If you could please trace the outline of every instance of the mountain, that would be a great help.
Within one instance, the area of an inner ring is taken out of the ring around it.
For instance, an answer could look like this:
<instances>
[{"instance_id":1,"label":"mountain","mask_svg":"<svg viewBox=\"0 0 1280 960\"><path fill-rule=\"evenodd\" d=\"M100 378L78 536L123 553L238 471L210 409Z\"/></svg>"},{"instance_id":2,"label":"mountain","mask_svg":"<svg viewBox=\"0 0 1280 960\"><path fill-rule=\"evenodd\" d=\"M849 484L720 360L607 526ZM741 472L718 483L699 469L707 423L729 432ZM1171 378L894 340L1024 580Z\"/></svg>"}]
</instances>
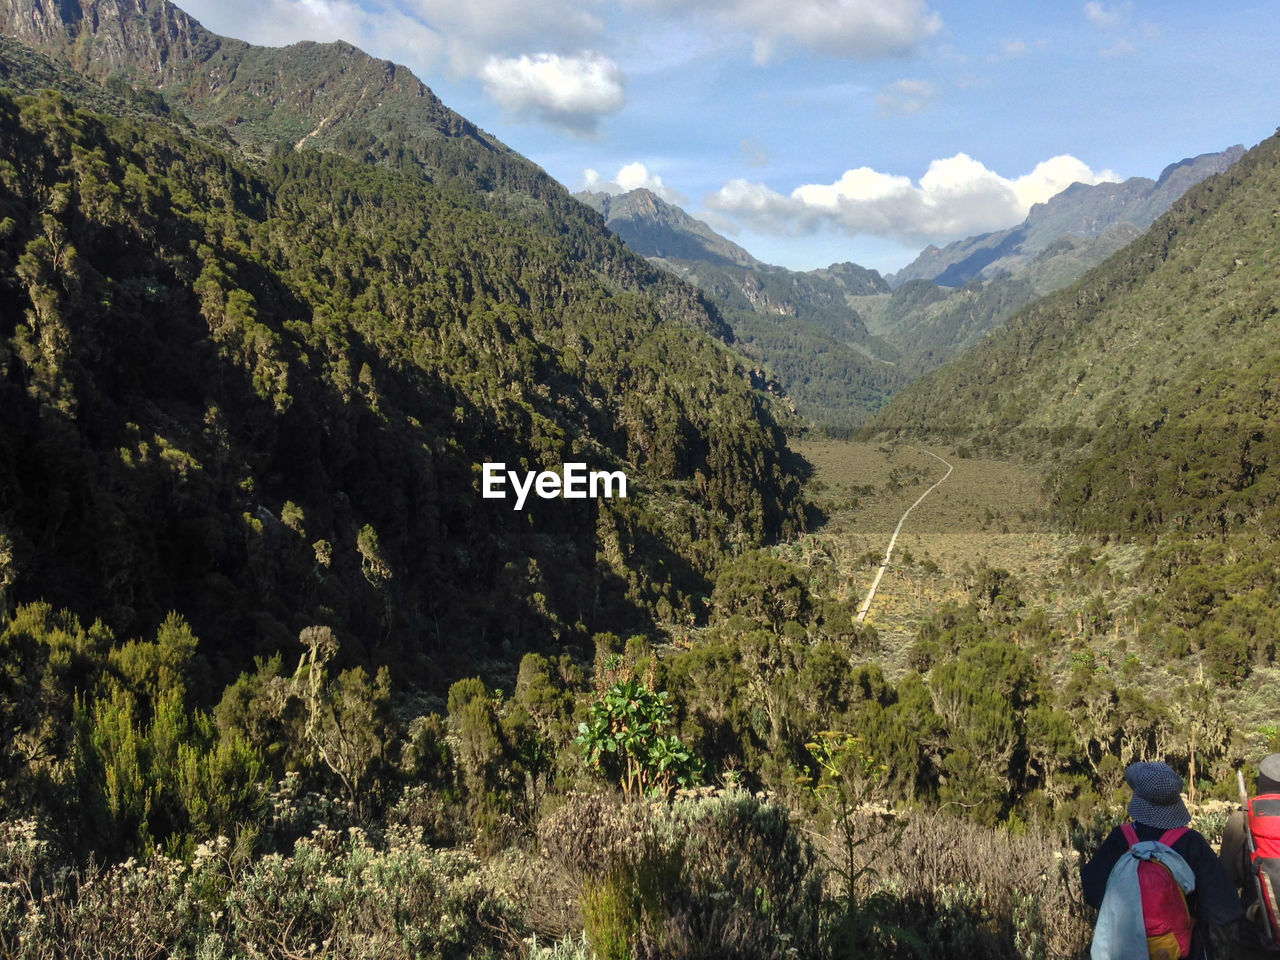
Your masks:
<instances>
[{"instance_id":1,"label":"mountain","mask_svg":"<svg viewBox=\"0 0 1280 960\"><path fill-rule=\"evenodd\" d=\"M930 244L915 261L884 279L894 288L912 279L927 279L946 287L961 287L978 277L990 278L1002 272L1016 273L1065 236L1076 242L1104 237L1113 231L1130 239L1143 231L1191 186L1214 174L1224 171L1244 154L1244 146L1236 145L1226 150L1185 159L1167 166L1157 180L1135 176L1120 183L1107 182L1091 185L1076 182L1044 203L1035 204L1022 225L953 242L942 249Z\"/></svg>"},{"instance_id":2,"label":"mountain","mask_svg":"<svg viewBox=\"0 0 1280 960\"><path fill-rule=\"evenodd\" d=\"M1129 243L1193 184L1227 168L1243 154L1242 146L1170 164L1156 181L1142 178L1090 186L1076 183L1045 203L1035 205L1024 222L1016 227L952 243L943 249L929 245L913 263L886 278L895 292L850 300L872 332L898 351L901 373L913 379L959 355L1027 305L1073 281ZM927 284L933 289L927 292L918 285Z\"/></svg>"},{"instance_id":3,"label":"mountain","mask_svg":"<svg viewBox=\"0 0 1280 960\"><path fill-rule=\"evenodd\" d=\"M898 354L886 342L870 334L859 313L849 305L852 298L890 292L879 273L848 262L809 272L799 272L763 263L686 212L642 187L623 194L581 193L576 197L603 215L608 226L634 251L701 289L716 304L732 328L738 345L776 378L804 419L828 430L843 432L859 426L907 381L893 364Z\"/></svg>"},{"instance_id":4,"label":"mountain","mask_svg":"<svg viewBox=\"0 0 1280 960\"><path fill-rule=\"evenodd\" d=\"M4 43L0 74L10 91L59 88L30 98L0 90L0 569L0 607L41 599L124 636L147 636L174 610L192 625L216 680L226 683L260 656L293 651L303 626L331 625L349 661L394 665L406 681L432 686L489 658L587 644L596 630L647 631L698 615L723 551L779 536L800 526L799 465L721 317L696 290L634 255L541 170L444 107L412 74L339 43L264 50L210 34L171 5L151 0L65 4L7 0L0 24L65 60ZM629 477L627 499L510 501L481 497L484 464L499 462L521 475L576 462Z\"/></svg>"},{"instance_id":5,"label":"mountain","mask_svg":"<svg viewBox=\"0 0 1280 960\"><path fill-rule=\"evenodd\" d=\"M1218 533L1244 527L1270 539L1280 530L1280 480L1273 453L1280 441L1280 359L1276 331L1280 294L1276 265L1276 212L1280 199L1280 134L1249 150L1235 165L1192 188L1141 237L1074 284L1033 304L963 357L929 375L898 396L873 424L874 430L1057 460L1055 503L1061 516L1078 528L1097 532L1146 534L1175 530Z\"/></svg>"},{"instance_id":6,"label":"mountain","mask_svg":"<svg viewBox=\"0 0 1280 960\"><path fill-rule=\"evenodd\" d=\"M692 217L679 207L662 199L646 188L638 188L622 194L589 191L576 194L577 198L602 214L609 228L624 240L630 248L645 257L676 260L698 260L717 265L759 268L764 266L744 249L718 234L703 222Z\"/></svg>"}]
</instances>

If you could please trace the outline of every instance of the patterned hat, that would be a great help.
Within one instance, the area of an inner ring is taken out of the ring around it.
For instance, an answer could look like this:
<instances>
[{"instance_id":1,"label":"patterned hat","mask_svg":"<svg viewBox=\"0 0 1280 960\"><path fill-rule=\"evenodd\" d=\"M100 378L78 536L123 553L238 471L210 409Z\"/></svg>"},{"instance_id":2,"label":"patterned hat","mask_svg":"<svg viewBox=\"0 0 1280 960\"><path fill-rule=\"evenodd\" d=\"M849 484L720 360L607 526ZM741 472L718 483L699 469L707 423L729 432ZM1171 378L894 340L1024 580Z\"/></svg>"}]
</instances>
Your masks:
<instances>
[{"instance_id":1,"label":"patterned hat","mask_svg":"<svg viewBox=\"0 0 1280 960\"><path fill-rule=\"evenodd\" d=\"M1134 821L1167 830L1185 826L1190 823L1191 817L1181 797L1183 780L1171 767L1162 762L1135 762L1126 769L1125 779L1135 792L1128 806L1128 812Z\"/></svg>"}]
</instances>

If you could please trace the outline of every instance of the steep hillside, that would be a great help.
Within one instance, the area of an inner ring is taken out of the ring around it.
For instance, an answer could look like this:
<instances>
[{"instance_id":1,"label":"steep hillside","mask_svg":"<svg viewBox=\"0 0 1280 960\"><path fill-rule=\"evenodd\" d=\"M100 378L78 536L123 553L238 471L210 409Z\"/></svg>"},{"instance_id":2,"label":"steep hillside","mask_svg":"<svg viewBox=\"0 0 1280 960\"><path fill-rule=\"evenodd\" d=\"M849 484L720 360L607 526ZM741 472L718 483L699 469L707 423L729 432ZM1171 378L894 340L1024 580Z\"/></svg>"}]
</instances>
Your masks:
<instances>
[{"instance_id":1,"label":"steep hillside","mask_svg":"<svg viewBox=\"0 0 1280 960\"><path fill-rule=\"evenodd\" d=\"M1088 529L1146 531L1173 528L1222 530L1246 521L1275 532L1280 478L1270 467L1279 442L1273 386L1280 378L1276 325L1280 296L1275 257L1280 234L1280 137L1252 148L1237 165L1192 189L1144 235L1074 285L1034 304L971 352L906 390L874 423L874 430L921 435L993 449L1062 458L1056 498L1062 514Z\"/></svg>"},{"instance_id":2,"label":"steep hillside","mask_svg":"<svg viewBox=\"0 0 1280 960\"><path fill-rule=\"evenodd\" d=\"M852 304L865 319L869 330L899 351L898 369L911 381L955 357L981 340L989 331L997 329L1023 307L1073 281L1140 234L1128 225L1117 225L1095 239L1063 236L1014 273L1001 273L990 279L975 278L956 290L927 280L908 280L889 293L850 299Z\"/></svg>"},{"instance_id":3,"label":"steep hillside","mask_svg":"<svg viewBox=\"0 0 1280 960\"><path fill-rule=\"evenodd\" d=\"M495 211L494 198L457 176L426 182L415 163L395 170L308 150L279 152L260 167L184 135L169 125L81 114L57 94L19 100L0 98L0 533L5 605L42 598L127 635L149 632L173 609L191 621L224 682L258 653L290 649L307 623L332 624L352 658L404 667L408 676L437 683L456 662L586 639L594 629L653 629L655 621L695 614L720 550L794 530L799 521L796 477L781 432L737 356L720 341L729 331L695 291L625 250L595 217L520 157L500 153L510 203ZM630 476L627 500L544 501L533 496L523 510L480 496L481 465L493 460L522 473L577 461ZM456 162L481 141L465 137Z\"/></svg>"},{"instance_id":4,"label":"steep hillside","mask_svg":"<svg viewBox=\"0 0 1280 960\"><path fill-rule=\"evenodd\" d=\"M842 433L860 425L907 381L893 364L898 352L870 333L850 303L855 297L889 293L880 274L848 262L805 273L765 264L684 211L642 188L619 195L581 193L576 196L605 216L607 225L633 250L704 291L725 316L741 349L776 377L806 421Z\"/></svg>"},{"instance_id":5,"label":"steep hillside","mask_svg":"<svg viewBox=\"0 0 1280 960\"><path fill-rule=\"evenodd\" d=\"M510 201L509 215L518 216L528 194L557 209L559 215L574 217L567 193L542 170L446 106L407 68L370 56L347 43L300 43L280 48L256 46L212 33L167 0L90 0L69 4L29 0L4 0L0 5L0 31L70 66L89 77L160 92L167 106L200 127L205 139L226 139L249 155L266 156L281 147L337 151L362 162L412 170L438 183L454 179L487 195L495 208Z\"/></svg>"}]
</instances>

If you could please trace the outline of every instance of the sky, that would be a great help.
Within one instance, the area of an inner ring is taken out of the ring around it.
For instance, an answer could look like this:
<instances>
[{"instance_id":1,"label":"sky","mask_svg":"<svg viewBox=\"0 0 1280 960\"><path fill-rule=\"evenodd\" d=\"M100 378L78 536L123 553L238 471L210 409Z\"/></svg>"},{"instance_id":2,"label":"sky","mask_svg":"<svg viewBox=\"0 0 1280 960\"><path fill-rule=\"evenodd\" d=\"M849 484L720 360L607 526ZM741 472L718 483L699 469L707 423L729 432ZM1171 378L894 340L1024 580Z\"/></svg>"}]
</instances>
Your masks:
<instances>
[{"instance_id":1,"label":"sky","mask_svg":"<svg viewBox=\"0 0 1280 960\"><path fill-rule=\"evenodd\" d=\"M847 260L888 273L907 264L925 247L1019 224L1032 206L1073 183L1157 176L1166 165L1189 156L1260 142L1280 126L1280 4L1275 0L1217 5L1198 0L997 0L188 0L177 4L217 33L265 45L344 39L381 58L407 65L452 108L534 161L572 191L649 188L707 222L764 261L803 271Z\"/></svg>"}]
</instances>

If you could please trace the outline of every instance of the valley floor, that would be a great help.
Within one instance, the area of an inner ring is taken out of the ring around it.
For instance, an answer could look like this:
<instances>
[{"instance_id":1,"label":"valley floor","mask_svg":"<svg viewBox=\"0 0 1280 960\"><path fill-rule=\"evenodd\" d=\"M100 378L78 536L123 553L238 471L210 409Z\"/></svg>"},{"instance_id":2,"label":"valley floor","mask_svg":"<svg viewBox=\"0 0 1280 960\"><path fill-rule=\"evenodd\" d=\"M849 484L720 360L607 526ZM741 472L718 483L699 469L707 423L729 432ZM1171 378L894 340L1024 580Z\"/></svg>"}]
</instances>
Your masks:
<instances>
[{"instance_id":1,"label":"valley floor","mask_svg":"<svg viewBox=\"0 0 1280 960\"><path fill-rule=\"evenodd\" d=\"M897 540L888 574L882 580L866 620L881 636L881 654L891 674L902 669L894 653L909 645L921 620L931 617L945 600L966 601L975 571L983 567L1002 568L1024 580L1047 582L1053 580L1078 541L1053 529L1045 514L1044 475L1036 466L967 457L955 449L811 439L793 445L813 466L810 493L826 519L809 537L832 555L842 572L838 588L839 599L863 598L902 513L946 471L926 450L955 465L953 475L912 511Z\"/></svg>"}]
</instances>

